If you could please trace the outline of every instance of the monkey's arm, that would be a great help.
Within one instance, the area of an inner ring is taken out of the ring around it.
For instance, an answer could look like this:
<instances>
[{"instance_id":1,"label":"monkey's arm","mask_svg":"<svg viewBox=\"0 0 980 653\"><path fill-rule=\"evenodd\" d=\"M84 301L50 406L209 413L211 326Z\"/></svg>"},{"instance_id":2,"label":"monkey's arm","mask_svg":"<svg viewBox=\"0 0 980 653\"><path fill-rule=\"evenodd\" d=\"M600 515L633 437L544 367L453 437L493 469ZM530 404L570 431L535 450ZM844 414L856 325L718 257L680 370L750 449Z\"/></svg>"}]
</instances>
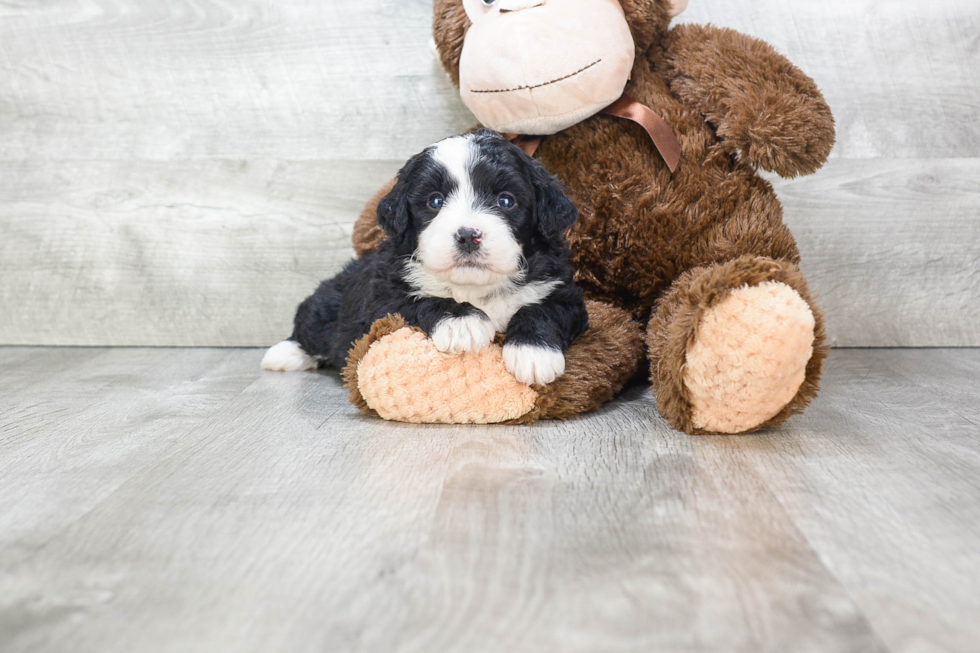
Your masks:
<instances>
[{"instance_id":1,"label":"monkey's arm","mask_svg":"<svg viewBox=\"0 0 980 653\"><path fill-rule=\"evenodd\" d=\"M354 225L352 240L356 255L360 257L367 253L375 251L384 238L384 233L377 221L377 206L381 199L391 191L397 179L393 178L388 182L368 201Z\"/></svg>"},{"instance_id":2,"label":"monkey's arm","mask_svg":"<svg viewBox=\"0 0 980 653\"><path fill-rule=\"evenodd\" d=\"M672 90L681 98L701 111L727 147L751 163L786 178L814 172L824 164L835 141L834 121L830 110L814 81L766 43L733 30L701 25L680 25L671 30L664 42L662 51L654 53Z\"/></svg>"}]
</instances>

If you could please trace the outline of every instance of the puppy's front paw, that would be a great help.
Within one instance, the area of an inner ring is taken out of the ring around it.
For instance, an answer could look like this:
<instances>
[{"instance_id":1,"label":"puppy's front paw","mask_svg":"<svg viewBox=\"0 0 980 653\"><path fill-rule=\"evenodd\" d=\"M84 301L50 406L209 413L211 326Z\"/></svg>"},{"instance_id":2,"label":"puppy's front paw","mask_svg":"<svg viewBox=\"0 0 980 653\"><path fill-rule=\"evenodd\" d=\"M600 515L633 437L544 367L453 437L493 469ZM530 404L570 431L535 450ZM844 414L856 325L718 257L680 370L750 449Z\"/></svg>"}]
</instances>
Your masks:
<instances>
[{"instance_id":1,"label":"puppy's front paw","mask_svg":"<svg viewBox=\"0 0 980 653\"><path fill-rule=\"evenodd\" d=\"M446 318L437 324L430 337L437 349L449 353L474 352L479 351L491 343L496 332L493 325L488 318L482 315L471 315L466 317L452 318Z\"/></svg>"},{"instance_id":2,"label":"puppy's front paw","mask_svg":"<svg viewBox=\"0 0 980 653\"><path fill-rule=\"evenodd\" d=\"M564 373L565 367L565 361L563 353L559 350L531 345L507 344L503 347L503 358L507 369L520 381L528 385L535 384L545 385L553 381Z\"/></svg>"}]
</instances>

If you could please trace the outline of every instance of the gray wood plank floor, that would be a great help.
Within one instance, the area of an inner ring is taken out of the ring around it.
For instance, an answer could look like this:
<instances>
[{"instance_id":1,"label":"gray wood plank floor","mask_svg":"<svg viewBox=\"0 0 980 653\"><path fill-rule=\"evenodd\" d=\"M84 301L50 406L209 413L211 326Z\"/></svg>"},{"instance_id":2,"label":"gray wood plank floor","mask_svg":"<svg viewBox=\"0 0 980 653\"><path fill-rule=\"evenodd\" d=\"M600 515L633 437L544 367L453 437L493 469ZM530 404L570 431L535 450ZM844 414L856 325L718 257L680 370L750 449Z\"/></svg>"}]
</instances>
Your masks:
<instances>
[{"instance_id":1,"label":"gray wood plank floor","mask_svg":"<svg viewBox=\"0 0 980 653\"><path fill-rule=\"evenodd\" d=\"M420 427L384 422L357 414L334 374L272 374L258 371L259 350L0 348L0 652L217 651L794 651L977 651L980 624L980 350L836 350L831 354L822 395L807 413L772 432L744 437L691 437L668 430L645 387L635 386L601 412L575 420L520 427Z\"/></svg>"}]
</instances>

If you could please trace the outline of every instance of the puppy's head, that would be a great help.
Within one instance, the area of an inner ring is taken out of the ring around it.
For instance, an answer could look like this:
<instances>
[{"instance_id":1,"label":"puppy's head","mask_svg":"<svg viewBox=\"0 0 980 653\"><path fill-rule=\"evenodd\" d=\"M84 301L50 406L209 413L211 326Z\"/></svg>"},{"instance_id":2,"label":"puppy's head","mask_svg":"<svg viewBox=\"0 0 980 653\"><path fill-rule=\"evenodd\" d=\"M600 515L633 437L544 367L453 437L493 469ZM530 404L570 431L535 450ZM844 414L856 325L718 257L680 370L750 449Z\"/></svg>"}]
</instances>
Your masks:
<instances>
[{"instance_id":1,"label":"puppy's head","mask_svg":"<svg viewBox=\"0 0 980 653\"><path fill-rule=\"evenodd\" d=\"M560 182L520 149L490 130L480 130L474 133L441 141L412 158L399 173L396 185L378 205L378 222L400 255L411 255L424 273L441 283L459 286L494 286L505 282L521 272L524 260L540 251L551 251L561 247L561 233L577 220L577 209L563 191Z\"/></svg>"}]
</instances>

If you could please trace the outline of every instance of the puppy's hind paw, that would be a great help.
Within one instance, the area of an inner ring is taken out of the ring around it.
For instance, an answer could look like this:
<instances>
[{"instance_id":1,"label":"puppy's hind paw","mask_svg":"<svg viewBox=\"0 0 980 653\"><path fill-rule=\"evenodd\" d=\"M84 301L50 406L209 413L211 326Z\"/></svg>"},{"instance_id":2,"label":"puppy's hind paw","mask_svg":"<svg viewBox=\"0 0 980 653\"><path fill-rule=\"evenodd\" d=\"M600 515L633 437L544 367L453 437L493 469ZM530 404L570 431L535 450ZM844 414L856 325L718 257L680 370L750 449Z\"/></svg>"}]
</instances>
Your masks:
<instances>
[{"instance_id":1,"label":"puppy's hind paw","mask_svg":"<svg viewBox=\"0 0 980 653\"><path fill-rule=\"evenodd\" d=\"M305 352L295 341L285 340L268 349L261 362L262 369L273 371L282 371L286 372L310 370L316 367L316 361Z\"/></svg>"},{"instance_id":2,"label":"puppy's hind paw","mask_svg":"<svg viewBox=\"0 0 980 653\"><path fill-rule=\"evenodd\" d=\"M565 359L561 350L531 345L511 344L505 344L503 351L503 357L506 368L521 382L530 385L535 384L546 385L565 373Z\"/></svg>"},{"instance_id":3,"label":"puppy's hind paw","mask_svg":"<svg viewBox=\"0 0 980 653\"><path fill-rule=\"evenodd\" d=\"M495 334L494 326L485 315L471 315L466 317L448 318L441 320L430 335L431 340L438 350L448 353L475 352L479 351L491 343Z\"/></svg>"}]
</instances>

